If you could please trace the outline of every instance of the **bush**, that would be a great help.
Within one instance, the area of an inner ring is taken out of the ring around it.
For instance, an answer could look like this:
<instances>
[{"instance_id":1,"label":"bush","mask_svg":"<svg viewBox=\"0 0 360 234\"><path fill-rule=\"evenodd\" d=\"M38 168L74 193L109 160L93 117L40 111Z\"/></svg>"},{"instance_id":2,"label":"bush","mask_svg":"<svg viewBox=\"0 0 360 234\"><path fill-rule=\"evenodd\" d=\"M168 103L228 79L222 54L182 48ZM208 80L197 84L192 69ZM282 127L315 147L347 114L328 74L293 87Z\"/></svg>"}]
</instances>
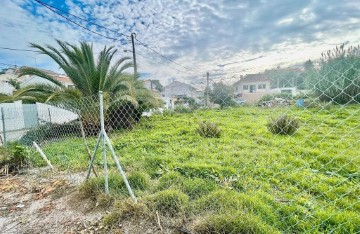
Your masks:
<instances>
[{"instance_id":1,"label":"bush","mask_svg":"<svg viewBox=\"0 0 360 234\"><path fill-rule=\"evenodd\" d=\"M312 80L309 81L315 93L321 101L325 101L327 102L331 101L337 104L356 103L360 103L360 47L351 47L346 50L343 45L333 50L323 54L320 63L320 70L313 75Z\"/></svg>"},{"instance_id":2,"label":"bush","mask_svg":"<svg viewBox=\"0 0 360 234\"><path fill-rule=\"evenodd\" d=\"M0 153L0 174L3 173L5 174L10 173L15 173L19 172L19 170L28 166L29 166L30 162L30 149L17 143L18 142L13 142L11 143L10 143L7 149L2 147L1 146Z\"/></svg>"},{"instance_id":3,"label":"bush","mask_svg":"<svg viewBox=\"0 0 360 234\"><path fill-rule=\"evenodd\" d=\"M199 134L203 137L209 137L207 138L216 137L216 138L220 137L221 133L221 129L216 125L218 124L211 122L205 121L201 123L200 123L198 128L197 130Z\"/></svg>"},{"instance_id":4,"label":"bush","mask_svg":"<svg viewBox=\"0 0 360 234\"><path fill-rule=\"evenodd\" d=\"M267 126L270 132L274 134L289 135L293 135L297 130L300 126L300 123L298 119L294 117L286 115L281 115L280 117L274 118L275 117L270 118L267 124Z\"/></svg>"},{"instance_id":5,"label":"bush","mask_svg":"<svg viewBox=\"0 0 360 234\"><path fill-rule=\"evenodd\" d=\"M156 193L149 196L145 199L149 207L153 209L158 211L163 214L173 216L177 215L183 211L188 202L188 196L182 192L177 190L164 190L166 191L161 191Z\"/></svg>"},{"instance_id":6,"label":"bush","mask_svg":"<svg viewBox=\"0 0 360 234\"><path fill-rule=\"evenodd\" d=\"M29 149L26 147L15 142L16 143L11 143L9 146L9 150L11 151L12 155L10 158L10 162L15 165L16 165L21 168L27 166L29 163Z\"/></svg>"},{"instance_id":7,"label":"bush","mask_svg":"<svg viewBox=\"0 0 360 234\"><path fill-rule=\"evenodd\" d=\"M81 137L81 130L80 125L75 122L74 123L62 124L46 123L45 125L41 125L38 127L30 130L19 140L21 144L29 146L33 145L33 141L36 141L36 143L40 144L46 141L51 141L51 139L55 139L64 136L62 137L69 136L74 136Z\"/></svg>"}]
</instances>

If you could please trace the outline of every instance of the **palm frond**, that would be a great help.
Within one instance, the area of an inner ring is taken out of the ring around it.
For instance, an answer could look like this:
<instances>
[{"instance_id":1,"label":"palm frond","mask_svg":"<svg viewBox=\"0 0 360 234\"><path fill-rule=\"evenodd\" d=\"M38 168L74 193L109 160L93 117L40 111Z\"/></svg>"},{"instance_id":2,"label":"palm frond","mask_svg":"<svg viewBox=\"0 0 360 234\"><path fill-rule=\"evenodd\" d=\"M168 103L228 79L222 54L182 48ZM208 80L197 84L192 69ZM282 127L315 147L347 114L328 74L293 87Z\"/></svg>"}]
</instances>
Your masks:
<instances>
[{"instance_id":1,"label":"palm frond","mask_svg":"<svg viewBox=\"0 0 360 234\"><path fill-rule=\"evenodd\" d=\"M39 69L30 67L22 67L21 66L20 71L18 76L20 77L26 75L35 75L43 78L50 81L56 85L62 87L63 87L63 84L55 79L51 76L43 71Z\"/></svg>"}]
</instances>

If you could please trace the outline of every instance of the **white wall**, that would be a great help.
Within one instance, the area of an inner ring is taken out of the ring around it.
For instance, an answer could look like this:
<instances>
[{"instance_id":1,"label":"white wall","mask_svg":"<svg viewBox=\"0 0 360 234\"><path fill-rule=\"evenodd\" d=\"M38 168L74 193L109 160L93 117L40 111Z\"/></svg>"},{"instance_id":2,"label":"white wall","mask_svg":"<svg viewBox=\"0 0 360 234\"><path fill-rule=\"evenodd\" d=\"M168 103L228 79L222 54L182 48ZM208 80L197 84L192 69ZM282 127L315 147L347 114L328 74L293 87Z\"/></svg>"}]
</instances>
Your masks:
<instances>
[{"instance_id":1,"label":"white wall","mask_svg":"<svg viewBox=\"0 0 360 234\"><path fill-rule=\"evenodd\" d=\"M253 82L239 82L239 83L235 88L237 88L237 90L235 89L235 94L242 93L250 93L250 85L255 85L256 87L255 92L258 93L263 93L270 92L270 81L257 81ZM257 85L264 84L266 85L266 88L264 89L259 89ZM243 89L244 84L245 85L248 85L248 89L246 90Z\"/></svg>"},{"instance_id":2,"label":"white wall","mask_svg":"<svg viewBox=\"0 0 360 234\"><path fill-rule=\"evenodd\" d=\"M21 101L17 101L13 103L4 103L0 104L0 108L2 108L4 119L4 121L3 121L1 111L0 114L0 119L1 143L3 143L4 137L4 128L3 123L4 122L5 125L6 139L8 141L13 141L19 139L24 133L24 131L23 131L25 127L22 103Z\"/></svg>"},{"instance_id":3,"label":"white wall","mask_svg":"<svg viewBox=\"0 0 360 234\"><path fill-rule=\"evenodd\" d=\"M37 107L38 115L39 120L42 121L54 123L58 124L62 124L70 122L75 120L79 118L77 114L67 110L61 108L46 104L42 103L36 103Z\"/></svg>"},{"instance_id":4,"label":"white wall","mask_svg":"<svg viewBox=\"0 0 360 234\"><path fill-rule=\"evenodd\" d=\"M23 104L19 101L12 103L6 103L0 104L0 135L1 137L0 144L2 144L4 139L4 130L3 121L1 113L1 108L2 108L4 117L5 127L6 141L8 142L18 140L23 136L31 129L36 127L40 124L49 123L64 124L78 119L78 115L72 112L61 108L46 104L42 103L30 104Z\"/></svg>"}]
</instances>

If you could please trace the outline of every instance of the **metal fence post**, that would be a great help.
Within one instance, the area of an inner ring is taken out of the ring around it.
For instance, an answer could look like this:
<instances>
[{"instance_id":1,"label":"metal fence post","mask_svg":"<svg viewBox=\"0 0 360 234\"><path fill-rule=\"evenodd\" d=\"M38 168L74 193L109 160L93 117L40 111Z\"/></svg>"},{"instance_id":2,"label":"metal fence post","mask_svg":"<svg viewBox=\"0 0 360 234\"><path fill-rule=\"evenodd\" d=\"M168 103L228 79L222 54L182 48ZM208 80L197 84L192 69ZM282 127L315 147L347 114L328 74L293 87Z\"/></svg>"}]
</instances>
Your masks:
<instances>
[{"instance_id":1,"label":"metal fence post","mask_svg":"<svg viewBox=\"0 0 360 234\"><path fill-rule=\"evenodd\" d=\"M49 120L50 124L52 122L51 115L50 108L48 108Z\"/></svg>"},{"instance_id":2,"label":"metal fence post","mask_svg":"<svg viewBox=\"0 0 360 234\"><path fill-rule=\"evenodd\" d=\"M1 107L1 114L3 129L3 146L6 147L7 147L6 132L5 122L4 111L3 107Z\"/></svg>"},{"instance_id":3,"label":"metal fence post","mask_svg":"<svg viewBox=\"0 0 360 234\"><path fill-rule=\"evenodd\" d=\"M104 117L104 113L103 96L103 92L101 91L99 92L100 104L100 115L101 129L102 147L102 151L104 167L104 171L105 189L105 193L108 194L109 194L108 175L107 167L106 150L104 133L105 133Z\"/></svg>"}]
</instances>

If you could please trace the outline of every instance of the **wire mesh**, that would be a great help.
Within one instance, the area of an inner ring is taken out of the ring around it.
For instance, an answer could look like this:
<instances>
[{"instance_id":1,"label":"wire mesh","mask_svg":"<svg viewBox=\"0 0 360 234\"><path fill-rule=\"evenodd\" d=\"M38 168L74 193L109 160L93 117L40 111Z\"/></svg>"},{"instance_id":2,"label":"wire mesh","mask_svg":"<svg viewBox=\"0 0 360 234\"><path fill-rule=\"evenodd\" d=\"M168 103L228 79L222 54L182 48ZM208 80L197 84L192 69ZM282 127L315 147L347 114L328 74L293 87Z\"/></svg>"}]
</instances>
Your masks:
<instances>
[{"instance_id":1,"label":"wire mesh","mask_svg":"<svg viewBox=\"0 0 360 234\"><path fill-rule=\"evenodd\" d=\"M176 81L168 85L161 92L153 90L153 97L148 97L149 93L137 91L114 95L104 94L105 127L137 197L153 213L159 214L164 228L177 227L182 230L199 233L359 233L360 211L359 196L360 192L359 173L360 123L359 119L360 89L360 62L358 48L345 49L340 48L326 54L318 61L305 63L304 69L276 68L260 74L247 75L230 84L226 79L208 83L200 89L191 85ZM11 131L17 131L21 136L18 140L26 145L31 145L32 141L38 142L56 165L68 170L83 170L88 166L89 158L93 151L100 128L98 95L65 102L30 105L27 110L22 106L22 114L16 109L4 112L7 138L12 140ZM107 148L110 192L126 197L126 189ZM89 180L91 191L103 191L103 177ZM96 170L101 174L103 164L100 150L95 160ZM157 102L160 96L163 102Z\"/></svg>"}]
</instances>

